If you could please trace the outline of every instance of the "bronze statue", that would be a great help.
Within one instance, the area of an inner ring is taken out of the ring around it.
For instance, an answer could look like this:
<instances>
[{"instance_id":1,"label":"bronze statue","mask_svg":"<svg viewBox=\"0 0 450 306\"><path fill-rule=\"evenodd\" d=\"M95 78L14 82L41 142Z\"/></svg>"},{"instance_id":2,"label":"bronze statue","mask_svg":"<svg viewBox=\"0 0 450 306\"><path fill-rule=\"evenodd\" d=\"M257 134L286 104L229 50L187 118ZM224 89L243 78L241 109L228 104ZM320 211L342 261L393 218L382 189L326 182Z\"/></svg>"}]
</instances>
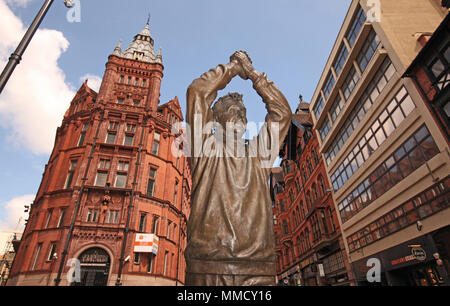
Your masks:
<instances>
[{"instance_id":1,"label":"bronze statue","mask_svg":"<svg viewBox=\"0 0 450 306\"><path fill-rule=\"evenodd\" d=\"M193 286L209 286L274 285L276 274L272 208L268 182L270 170L280 148L281 143L288 131L292 113L287 100L277 87L266 77L265 73L260 74L253 68L252 63L246 52L237 50L230 58L230 63L219 65L192 82L187 91L187 122L192 130L190 137L192 168L191 212L188 222L188 240L185 255L187 264L185 284ZM237 74L244 80L250 79L256 92L261 96L268 112L264 125L252 144L241 139L247 125L246 110L240 94L236 93L229 94L221 98L210 108L219 91L224 88ZM225 132L225 126L230 123L234 123L231 135ZM243 145L244 154L240 155L236 150L240 140ZM275 154L269 155L261 153L268 145ZM211 144L211 135L217 140Z\"/></svg>"}]
</instances>

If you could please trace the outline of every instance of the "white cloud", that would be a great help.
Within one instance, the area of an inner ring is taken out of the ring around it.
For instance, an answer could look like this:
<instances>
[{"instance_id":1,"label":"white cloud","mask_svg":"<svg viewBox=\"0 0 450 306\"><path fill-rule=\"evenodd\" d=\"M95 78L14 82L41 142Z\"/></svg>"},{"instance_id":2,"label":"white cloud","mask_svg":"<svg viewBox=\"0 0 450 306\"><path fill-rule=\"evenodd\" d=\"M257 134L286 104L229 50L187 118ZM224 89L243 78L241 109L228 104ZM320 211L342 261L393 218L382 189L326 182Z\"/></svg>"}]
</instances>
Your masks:
<instances>
[{"instance_id":1,"label":"white cloud","mask_svg":"<svg viewBox=\"0 0 450 306\"><path fill-rule=\"evenodd\" d=\"M6 3L13 5L19 6L22 7L26 7L28 3L29 3L33 0L6 0Z\"/></svg>"},{"instance_id":2,"label":"white cloud","mask_svg":"<svg viewBox=\"0 0 450 306\"><path fill-rule=\"evenodd\" d=\"M24 205L30 205L33 201L36 195L29 195L25 195L14 198L9 201L5 203L0 204L1 217L0 222L0 231L5 230L15 230L24 231L25 219L29 218L28 217L28 213L23 212L25 211Z\"/></svg>"},{"instance_id":3,"label":"white cloud","mask_svg":"<svg viewBox=\"0 0 450 306\"><path fill-rule=\"evenodd\" d=\"M51 152L54 142L56 128L61 122L68 106L75 93L73 89L65 81L65 74L59 67L57 62L62 53L67 50L69 43L62 33L55 30L43 29L37 31L26 51L21 62L16 68L0 96L0 123L2 127L8 129L9 142L26 148L37 154L47 154ZM0 0L0 38L0 64L3 68L11 54L15 49L26 30L20 19L14 15L4 0ZM13 3L24 6L29 0L7 0L8 3Z\"/></svg>"},{"instance_id":4,"label":"white cloud","mask_svg":"<svg viewBox=\"0 0 450 306\"><path fill-rule=\"evenodd\" d=\"M102 80L102 78L96 75L91 74L87 74L81 77L80 78L80 82L82 82L83 83L87 78L88 82L88 86L92 89L97 92L99 91Z\"/></svg>"}]
</instances>

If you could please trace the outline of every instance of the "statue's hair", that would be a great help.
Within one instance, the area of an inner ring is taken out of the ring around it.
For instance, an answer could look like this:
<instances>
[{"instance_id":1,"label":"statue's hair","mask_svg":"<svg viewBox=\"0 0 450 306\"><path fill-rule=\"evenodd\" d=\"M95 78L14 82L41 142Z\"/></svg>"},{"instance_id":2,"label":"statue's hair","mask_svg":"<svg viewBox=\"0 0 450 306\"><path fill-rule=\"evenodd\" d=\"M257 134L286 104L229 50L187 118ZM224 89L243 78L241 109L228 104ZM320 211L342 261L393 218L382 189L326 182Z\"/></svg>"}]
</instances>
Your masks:
<instances>
[{"instance_id":1,"label":"statue's hair","mask_svg":"<svg viewBox=\"0 0 450 306\"><path fill-rule=\"evenodd\" d=\"M218 99L214 104L212 108L213 113L218 114L222 112L227 109L227 108L231 103L236 104L236 103L241 105L241 106L245 108L245 107L242 101L243 95L238 93L228 93L228 94Z\"/></svg>"}]
</instances>

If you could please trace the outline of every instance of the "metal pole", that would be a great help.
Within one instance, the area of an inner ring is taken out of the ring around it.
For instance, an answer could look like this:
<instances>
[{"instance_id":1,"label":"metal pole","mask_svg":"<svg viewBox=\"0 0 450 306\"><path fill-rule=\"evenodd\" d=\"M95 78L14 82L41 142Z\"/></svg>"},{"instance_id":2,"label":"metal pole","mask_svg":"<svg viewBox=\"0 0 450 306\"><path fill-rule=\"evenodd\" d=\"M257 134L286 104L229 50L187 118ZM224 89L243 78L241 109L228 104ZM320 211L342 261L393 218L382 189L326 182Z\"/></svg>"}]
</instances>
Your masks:
<instances>
[{"instance_id":1,"label":"metal pole","mask_svg":"<svg viewBox=\"0 0 450 306\"><path fill-rule=\"evenodd\" d=\"M31 40L38 28L46 14L53 2L53 0L46 0L32 23L25 34L14 53L12 53L7 64L4 69L0 77L0 94L2 93L3 89L8 81L14 70L17 65L19 64L26 49Z\"/></svg>"},{"instance_id":2,"label":"metal pole","mask_svg":"<svg viewBox=\"0 0 450 306\"><path fill-rule=\"evenodd\" d=\"M180 243L181 238L182 224L183 212L184 192L185 174L186 158L183 154L184 159L183 162L182 181L181 201L180 212L179 231L178 242L177 253L177 257L176 276L176 284L174 285L178 286L179 268L180 247L181 241Z\"/></svg>"}]
</instances>

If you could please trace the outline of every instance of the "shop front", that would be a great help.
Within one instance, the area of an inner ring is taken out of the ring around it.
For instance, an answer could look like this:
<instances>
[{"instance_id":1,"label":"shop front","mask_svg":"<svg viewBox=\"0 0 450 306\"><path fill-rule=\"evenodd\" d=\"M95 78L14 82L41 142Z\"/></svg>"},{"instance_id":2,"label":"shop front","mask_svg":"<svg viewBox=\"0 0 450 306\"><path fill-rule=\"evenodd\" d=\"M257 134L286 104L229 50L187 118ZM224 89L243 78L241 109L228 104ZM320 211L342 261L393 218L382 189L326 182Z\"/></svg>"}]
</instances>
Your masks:
<instances>
[{"instance_id":1,"label":"shop front","mask_svg":"<svg viewBox=\"0 0 450 306\"><path fill-rule=\"evenodd\" d=\"M431 234L428 234L423 236L413 239L396 246L353 263L353 268L357 278L358 285L377 285L400 286L435 286L450 285L447 271L445 267L440 253ZM378 273L378 280L376 277Z\"/></svg>"},{"instance_id":2,"label":"shop front","mask_svg":"<svg viewBox=\"0 0 450 306\"><path fill-rule=\"evenodd\" d=\"M81 269L80 274L81 276L80 281L81 282L73 285L86 286L106 286L108 282L109 271L111 262L110 257L107 252L103 249L98 247L94 247L86 250L79 257L80 265Z\"/></svg>"}]
</instances>

